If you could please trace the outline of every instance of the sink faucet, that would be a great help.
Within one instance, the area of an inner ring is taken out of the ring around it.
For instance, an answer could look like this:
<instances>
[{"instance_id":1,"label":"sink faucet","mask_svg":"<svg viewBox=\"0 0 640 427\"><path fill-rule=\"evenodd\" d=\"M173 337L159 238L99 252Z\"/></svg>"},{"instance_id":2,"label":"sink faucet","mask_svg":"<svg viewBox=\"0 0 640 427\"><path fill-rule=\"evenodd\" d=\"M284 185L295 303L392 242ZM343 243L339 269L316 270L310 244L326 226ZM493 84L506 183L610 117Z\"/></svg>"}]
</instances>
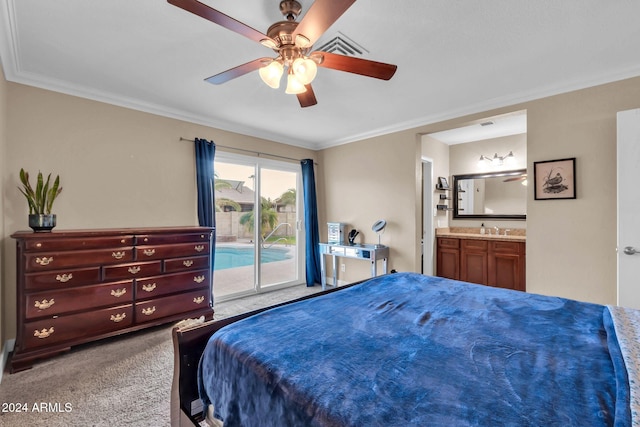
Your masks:
<instances>
[{"instance_id":1,"label":"sink faucet","mask_svg":"<svg viewBox=\"0 0 640 427\"><path fill-rule=\"evenodd\" d=\"M494 226L495 231L495 235L498 236L499 236L500 232L500 230L498 226Z\"/></svg>"}]
</instances>

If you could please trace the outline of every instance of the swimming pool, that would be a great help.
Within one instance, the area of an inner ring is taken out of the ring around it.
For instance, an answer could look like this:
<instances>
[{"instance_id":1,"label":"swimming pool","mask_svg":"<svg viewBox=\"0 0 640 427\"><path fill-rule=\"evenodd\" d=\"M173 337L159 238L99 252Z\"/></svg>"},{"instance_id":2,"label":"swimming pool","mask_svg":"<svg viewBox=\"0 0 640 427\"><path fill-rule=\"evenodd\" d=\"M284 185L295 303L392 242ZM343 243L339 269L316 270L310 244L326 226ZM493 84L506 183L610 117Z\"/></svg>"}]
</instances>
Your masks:
<instances>
[{"instance_id":1,"label":"swimming pool","mask_svg":"<svg viewBox=\"0 0 640 427\"><path fill-rule=\"evenodd\" d=\"M218 270L254 265L254 247L242 247L224 246L222 247L216 247L215 254L214 270ZM272 247L261 250L261 264L277 261L282 261L293 257L286 248L276 248Z\"/></svg>"}]
</instances>

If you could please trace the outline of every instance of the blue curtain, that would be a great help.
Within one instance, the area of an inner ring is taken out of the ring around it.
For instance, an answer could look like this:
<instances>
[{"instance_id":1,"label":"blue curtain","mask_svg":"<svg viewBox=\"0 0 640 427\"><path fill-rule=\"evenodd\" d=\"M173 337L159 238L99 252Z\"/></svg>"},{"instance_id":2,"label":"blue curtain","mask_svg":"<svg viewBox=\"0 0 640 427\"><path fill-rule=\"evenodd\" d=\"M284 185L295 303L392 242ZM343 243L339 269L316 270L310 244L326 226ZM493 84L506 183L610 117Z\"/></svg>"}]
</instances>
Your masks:
<instances>
[{"instance_id":1,"label":"blue curtain","mask_svg":"<svg viewBox=\"0 0 640 427\"><path fill-rule=\"evenodd\" d=\"M203 139L195 138L196 177L197 187L197 196L198 216L199 226L215 227L214 192L214 168L215 144Z\"/></svg>"},{"instance_id":2,"label":"blue curtain","mask_svg":"<svg viewBox=\"0 0 640 427\"><path fill-rule=\"evenodd\" d=\"M316 192L314 170L314 162L310 159L301 160L303 185L304 212L306 241L305 253L306 263L306 282L307 286L314 286L316 283L321 284L320 266L319 240L319 233Z\"/></svg>"},{"instance_id":3,"label":"blue curtain","mask_svg":"<svg viewBox=\"0 0 640 427\"><path fill-rule=\"evenodd\" d=\"M197 189L197 197L198 221L200 226L215 227L214 169L214 160L216 147L214 143L203 139L195 138L196 179ZM212 245L211 269L213 270L215 258L215 248L216 234L214 231Z\"/></svg>"}]
</instances>

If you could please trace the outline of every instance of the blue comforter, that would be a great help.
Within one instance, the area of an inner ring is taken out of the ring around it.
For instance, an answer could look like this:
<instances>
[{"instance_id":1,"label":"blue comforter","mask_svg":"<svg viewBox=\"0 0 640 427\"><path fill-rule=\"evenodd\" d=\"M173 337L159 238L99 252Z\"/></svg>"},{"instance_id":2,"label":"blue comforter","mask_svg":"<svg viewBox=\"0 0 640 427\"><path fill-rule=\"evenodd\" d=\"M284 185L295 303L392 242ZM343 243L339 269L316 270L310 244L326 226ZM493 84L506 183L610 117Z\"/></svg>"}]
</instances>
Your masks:
<instances>
[{"instance_id":1,"label":"blue comforter","mask_svg":"<svg viewBox=\"0 0 640 427\"><path fill-rule=\"evenodd\" d=\"M618 426L630 426L629 397L626 370L604 306L487 287L410 273L401 273L375 278L339 292L276 308L227 326L212 336L200 362L200 389L204 404L214 404L216 417L223 420L225 427L292 426Z\"/></svg>"}]
</instances>

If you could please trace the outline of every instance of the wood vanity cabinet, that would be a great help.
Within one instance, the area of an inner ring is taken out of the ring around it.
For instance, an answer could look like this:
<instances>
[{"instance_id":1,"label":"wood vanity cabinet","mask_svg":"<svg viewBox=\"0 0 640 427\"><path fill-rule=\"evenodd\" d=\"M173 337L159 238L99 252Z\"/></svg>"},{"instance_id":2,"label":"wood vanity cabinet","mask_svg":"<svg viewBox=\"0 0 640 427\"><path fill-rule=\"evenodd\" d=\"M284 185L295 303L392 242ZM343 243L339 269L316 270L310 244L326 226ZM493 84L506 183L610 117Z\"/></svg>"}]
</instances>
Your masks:
<instances>
[{"instance_id":1,"label":"wood vanity cabinet","mask_svg":"<svg viewBox=\"0 0 640 427\"><path fill-rule=\"evenodd\" d=\"M17 246L17 326L15 347L10 363L11 373L30 368L34 361L65 351L74 345L187 318L201 317L213 318L211 256L213 227L166 227L158 228L79 230L40 233L23 231L12 234Z\"/></svg>"},{"instance_id":2,"label":"wood vanity cabinet","mask_svg":"<svg viewBox=\"0 0 640 427\"><path fill-rule=\"evenodd\" d=\"M457 280L460 278L460 239L454 238L446 238L442 237L437 239L437 275L441 277Z\"/></svg>"},{"instance_id":3,"label":"wood vanity cabinet","mask_svg":"<svg viewBox=\"0 0 640 427\"><path fill-rule=\"evenodd\" d=\"M525 276L526 242L517 241L505 241L494 239L472 239L445 237L437 237L437 276L497 287L526 291Z\"/></svg>"}]
</instances>

